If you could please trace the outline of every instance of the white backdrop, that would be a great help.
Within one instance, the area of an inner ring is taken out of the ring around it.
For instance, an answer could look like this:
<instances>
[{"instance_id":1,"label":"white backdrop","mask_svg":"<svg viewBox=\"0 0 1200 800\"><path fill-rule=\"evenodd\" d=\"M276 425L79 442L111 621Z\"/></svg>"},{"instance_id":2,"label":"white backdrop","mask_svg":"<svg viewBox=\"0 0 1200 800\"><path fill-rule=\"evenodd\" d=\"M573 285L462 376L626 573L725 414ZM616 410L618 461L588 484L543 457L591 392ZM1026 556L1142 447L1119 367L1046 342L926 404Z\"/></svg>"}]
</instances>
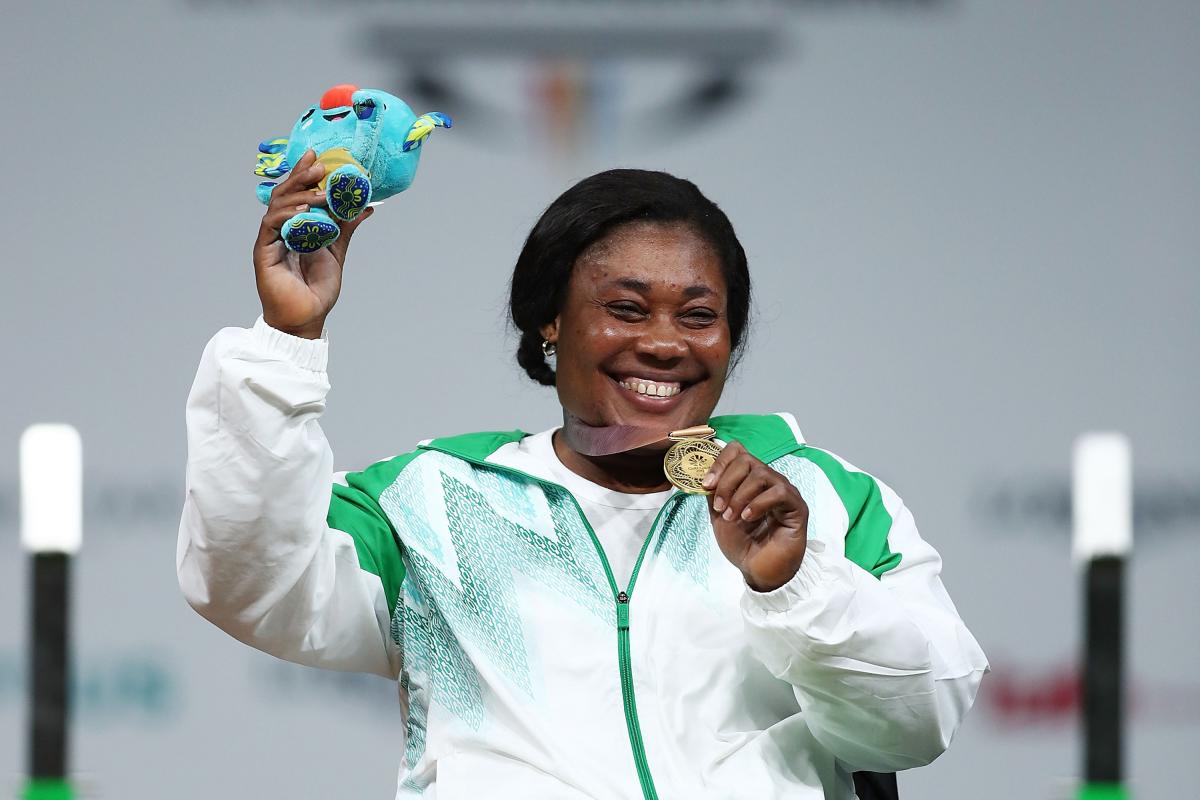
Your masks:
<instances>
[{"instance_id":1,"label":"white backdrop","mask_svg":"<svg viewBox=\"0 0 1200 800\"><path fill-rule=\"evenodd\" d=\"M556 402L517 371L503 318L507 276L522 240L543 207L575 179L613 165L661 168L693 179L731 214L750 256L759 304L748 356L722 404L725 411L793 410L809 439L878 474L900 492L946 561L945 582L996 668L953 748L933 766L901 776L905 798L1057 798L1079 767L1072 674L1078 641L1078 577L1069 560L1065 503L1070 442L1083 429L1120 428L1134 441L1140 527L1131 583L1129 654L1135 689L1128 767L1137 797L1170 797L1190 774L1184 755L1200 748L1196 561L1200 556L1200 475L1197 366L1200 229L1200 6L1190 0L1141 2L920 2L916 10L862 2L840 11L815 2L782 14L787 52L749 74L754 92L743 105L681 137L592 136L574 156L552 155L545 135L495 140L465 119L431 139L414 190L386 204L356 238L341 303L331 319L333 391L326 426L341 468L357 468L432 436L488 428L543 429L554 422ZM88 512L75 601L78 718L73 759L93 798L390 797L403 746L393 687L382 680L301 670L244 648L192 614L177 591L172 565L185 455L182 407L203 343L222 325L249 325L258 314L248 254L260 211L253 198L253 150L333 82L387 85L394 68L360 48L367 22L403 19L403 4L354 3L344 12L145 0L117 5L43 2L7 6L0 36L7 188L0 197L7 237L0 305L0 619L0 793L18 785L24 764L25 562L17 550L17 437L33 421L72 421L84 434ZM445 70L500 104L522 92L518 68L446 57ZM676 78L669 65L615 64L624 98L647 97Z\"/></svg>"}]
</instances>

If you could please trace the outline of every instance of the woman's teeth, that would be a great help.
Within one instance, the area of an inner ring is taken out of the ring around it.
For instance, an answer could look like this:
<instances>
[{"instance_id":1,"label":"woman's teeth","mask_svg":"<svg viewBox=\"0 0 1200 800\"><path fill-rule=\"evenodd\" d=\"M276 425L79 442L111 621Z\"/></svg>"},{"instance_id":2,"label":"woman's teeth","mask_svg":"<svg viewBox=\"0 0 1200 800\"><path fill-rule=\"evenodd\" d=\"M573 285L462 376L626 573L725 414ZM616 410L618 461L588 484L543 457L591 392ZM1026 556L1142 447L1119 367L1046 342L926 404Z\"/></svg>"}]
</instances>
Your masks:
<instances>
[{"instance_id":1,"label":"woman's teeth","mask_svg":"<svg viewBox=\"0 0 1200 800\"><path fill-rule=\"evenodd\" d=\"M640 379L632 378L617 382L621 387L637 393L651 396L664 397L674 396L680 392L682 387L679 383L662 383Z\"/></svg>"}]
</instances>

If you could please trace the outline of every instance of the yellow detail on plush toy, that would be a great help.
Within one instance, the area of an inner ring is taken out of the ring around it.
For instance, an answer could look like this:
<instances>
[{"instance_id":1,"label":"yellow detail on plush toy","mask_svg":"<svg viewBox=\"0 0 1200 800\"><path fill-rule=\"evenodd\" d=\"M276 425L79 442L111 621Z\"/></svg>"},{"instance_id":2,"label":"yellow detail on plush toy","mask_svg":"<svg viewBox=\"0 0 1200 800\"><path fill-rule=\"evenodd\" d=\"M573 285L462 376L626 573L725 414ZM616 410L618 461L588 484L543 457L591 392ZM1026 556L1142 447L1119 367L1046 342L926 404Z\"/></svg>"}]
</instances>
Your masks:
<instances>
[{"instance_id":1,"label":"yellow detail on plush toy","mask_svg":"<svg viewBox=\"0 0 1200 800\"><path fill-rule=\"evenodd\" d=\"M279 169L285 158L288 139L280 138L267 141L260 146L254 173L262 177L277 177L282 173Z\"/></svg>"},{"instance_id":2,"label":"yellow detail on plush toy","mask_svg":"<svg viewBox=\"0 0 1200 800\"><path fill-rule=\"evenodd\" d=\"M405 140L405 144L409 146L414 142L423 140L428 137L438 124L436 120L428 114L418 117L414 122Z\"/></svg>"},{"instance_id":3,"label":"yellow detail on plush toy","mask_svg":"<svg viewBox=\"0 0 1200 800\"><path fill-rule=\"evenodd\" d=\"M347 148L330 148L318 155L316 161L326 167L326 174L320 181L318 185L321 192L326 189L328 177L338 168L345 165L352 165L363 171L370 177L369 173L362 164L355 159Z\"/></svg>"}]
</instances>

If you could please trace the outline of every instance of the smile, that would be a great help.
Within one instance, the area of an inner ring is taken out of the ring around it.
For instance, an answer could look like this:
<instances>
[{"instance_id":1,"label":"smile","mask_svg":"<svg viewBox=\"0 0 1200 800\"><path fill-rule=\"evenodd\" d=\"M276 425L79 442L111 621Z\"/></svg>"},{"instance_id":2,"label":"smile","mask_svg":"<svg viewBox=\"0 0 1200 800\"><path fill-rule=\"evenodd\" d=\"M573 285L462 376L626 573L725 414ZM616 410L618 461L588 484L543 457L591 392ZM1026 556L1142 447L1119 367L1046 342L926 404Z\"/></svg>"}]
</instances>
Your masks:
<instances>
[{"instance_id":1,"label":"smile","mask_svg":"<svg viewBox=\"0 0 1200 800\"><path fill-rule=\"evenodd\" d=\"M634 377L627 377L617 380L618 384L625 390L639 394L654 397L671 397L679 394L683 387L679 382L663 382Z\"/></svg>"}]
</instances>

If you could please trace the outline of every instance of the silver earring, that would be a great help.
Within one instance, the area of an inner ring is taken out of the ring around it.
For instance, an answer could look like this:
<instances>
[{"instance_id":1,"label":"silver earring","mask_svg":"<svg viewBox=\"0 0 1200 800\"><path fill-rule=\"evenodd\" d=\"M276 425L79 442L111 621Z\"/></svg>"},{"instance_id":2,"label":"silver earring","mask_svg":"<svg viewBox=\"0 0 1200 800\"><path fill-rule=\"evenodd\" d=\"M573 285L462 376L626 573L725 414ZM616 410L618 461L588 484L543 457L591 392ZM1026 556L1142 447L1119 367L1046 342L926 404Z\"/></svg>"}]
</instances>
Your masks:
<instances>
[{"instance_id":1,"label":"silver earring","mask_svg":"<svg viewBox=\"0 0 1200 800\"><path fill-rule=\"evenodd\" d=\"M546 358L553 358L556 354L556 344L551 342L547 339L542 342L541 348L543 353Z\"/></svg>"}]
</instances>

